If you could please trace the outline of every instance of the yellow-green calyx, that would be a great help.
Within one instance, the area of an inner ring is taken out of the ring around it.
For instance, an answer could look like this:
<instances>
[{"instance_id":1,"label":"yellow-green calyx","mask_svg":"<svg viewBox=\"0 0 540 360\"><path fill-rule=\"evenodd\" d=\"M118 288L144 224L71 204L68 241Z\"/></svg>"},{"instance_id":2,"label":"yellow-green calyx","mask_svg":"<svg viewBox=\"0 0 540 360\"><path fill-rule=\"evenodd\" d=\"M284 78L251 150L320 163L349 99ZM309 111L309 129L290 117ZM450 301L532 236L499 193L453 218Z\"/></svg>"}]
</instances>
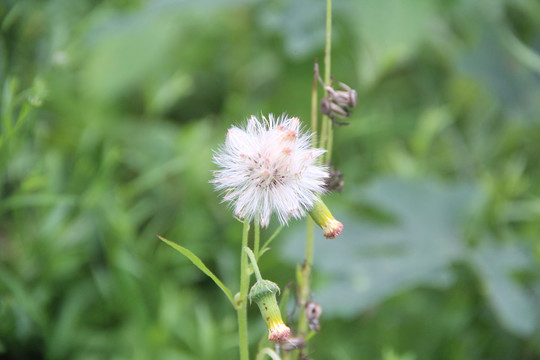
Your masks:
<instances>
[{"instance_id":1,"label":"yellow-green calyx","mask_svg":"<svg viewBox=\"0 0 540 360\"><path fill-rule=\"evenodd\" d=\"M343 229L343 224L335 219L326 205L321 200L316 201L314 206L309 213L312 218L318 226L319 225L323 230L325 238L331 239L335 238L340 235Z\"/></svg>"},{"instance_id":2,"label":"yellow-green calyx","mask_svg":"<svg viewBox=\"0 0 540 360\"><path fill-rule=\"evenodd\" d=\"M258 280L253 286L250 291L249 297L250 301L255 301L260 309L263 318L268 328L269 333L268 338L270 341L277 342L282 342L287 340L291 334L290 330L284 323L282 319L279 307L276 300L276 293L279 292L279 287L273 282L266 280Z\"/></svg>"}]
</instances>

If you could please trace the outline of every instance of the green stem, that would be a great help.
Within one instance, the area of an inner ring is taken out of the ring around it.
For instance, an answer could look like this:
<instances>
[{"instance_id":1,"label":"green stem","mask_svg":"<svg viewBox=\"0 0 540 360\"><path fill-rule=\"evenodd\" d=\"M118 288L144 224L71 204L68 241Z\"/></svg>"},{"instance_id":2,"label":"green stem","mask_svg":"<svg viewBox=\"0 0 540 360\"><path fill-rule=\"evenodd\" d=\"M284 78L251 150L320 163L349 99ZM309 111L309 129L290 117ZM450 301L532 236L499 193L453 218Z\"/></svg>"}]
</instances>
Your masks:
<instances>
[{"instance_id":1,"label":"green stem","mask_svg":"<svg viewBox=\"0 0 540 360\"><path fill-rule=\"evenodd\" d=\"M311 290L311 281L314 247L314 221L308 216L307 223L306 246L304 263L301 276L302 277L299 294L299 300L301 308L298 325L298 331L300 336L306 337L308 332L308 323L304 309L309 297ZM327 86L330 86L331 74L331 40L332 18L332 0L327 0L326 27L326 36L324 66L324 81ZM327 150L324 163L328 164L331 158L332 138L332 123L329 117L323 115L321 126L321 134L319 140L319 146ZM317 78L315 73L312 91L311 113L312 131L317 130ZM294 355L300 357L299 351Z\"/></svg>"},{"instance_id":2,"label":"green stem","mask_svg":"<svg viewBox=\"0 0 540 360\"><path fill-rule=\"evenodd\" d=\"M255 228L254 229L254 242L253 251L255 255L256 258L258 258L261 250L260 247L260 230L259 221L257 217L255 217L254 224Z\"/></svg>"},{"instance_id":3,"label":"green stem","mask_svg":"<svg viewBox=\"0 0 540 360\"><path fill-rule=\"evenodd\" d=\"M313 259L314 227L314 222L311 217L307 217L307 222L306 249L303 272L303 278L300 291L300 300L301 304L305 304L308 299L310 291L311 270L311 266ZM316 62L316 69L314 73L312 92L311 111L311 122L312 130L315 134L317 128L318 108L317 104L318 96L317 90L318 88L318 63ZM302 335L307 331L307 319L304 311L301 311L299 321L299 330ZM316 138L313 142L316 143Z\"/></svg>"},{"instance_id":4,"label":"green stem","mask_svg":"<svg viewBox=\"0 0 540 360\"><path fill-rule=\"evenodd\" d=\"M304 308L309 298L310 291L311 273L313 260L314 244L314 221L308 216L307 223L307 227L306 246L304 264L302 270L302 281L299 296L299 298L301 309L298 326L299 334L303 336L307 333L308 328L308 324Z\"/></svg>"},{"instance_id":5,"label":"green stem","mask_svg":"<svg viewBox=\"0 0 540 360\"><path fill-rule=\"evenodd\" d=\"M244 250L248 256L251 262L253 269L255 275L258 281L263 281L257 262L257 261L253 252L249 247L243 247Z\"/></svg>"},{"instance_id":6,"label":"green stem","mask_svg":"<svg viewBox=\"0 0 540 360\"><path fill-rule=\"evenodd\" d=\"M249 272L247 254L243 247L248 247L249 221L244 219L242 238L241 258L240 281L240 297L237 310L238 326L239 338L240 356L240 360L249 360L248 334L247 317L247 300L249 284Z\"/></svg>"},{"instance_id":7,"label":"green stem","mask_svg":"<svg viewBox=\"0 0 540 360\"><path fill-rule=\"evenodd\" d=\"M327 0L326 24L326 30L325 51L324 65L325 65L324 81L326 85L330 85L331 73L330 74L331 64L331 58L332 26L332 0Z\"/></svg>"},{"instance_id":8,"label":"green stem","mask_svg":"<svg viewBox=\"0 0 540 360\"><path fill-rule=\"evenodd\" d=\"M315 147L317 146L317 140L315 134L317 133L318 125L318 110L317 112L318 106L318 62L315 58L314 67L314 72L312 89L311 104L311 130L313 134L312 142L312 146Z\"/></svg>"},{"instance_id":9,"label":"green stem","mask_svg":"<svg viewBox=\"0 0 540 360\"><path fill-rule=\"evenodd\" d=\"M331 86L331 47L332 39L331 35L332 31L332 0L327 0L326 25L325 57L324 58L324 82L326 86ZM333 133L332 122L328 116L323 116L323 125L325 137L322 141L324 141L323 148L327 150L325 158L327 164L329 163L331 158L332 142Z\"/></svg>"},{"instance_id":10,"label":"green stem","mask_svg":"<svg viewBox=\"0 0 540 360\"><path fill-rule=\"evenodd\" d=\"M327 143L326 163L328 165L330 164L331 160L332 151L333 143L333 129L332 124L330 119L330 122L328 126L329 127Z\"/></svg>"}]
</instances>

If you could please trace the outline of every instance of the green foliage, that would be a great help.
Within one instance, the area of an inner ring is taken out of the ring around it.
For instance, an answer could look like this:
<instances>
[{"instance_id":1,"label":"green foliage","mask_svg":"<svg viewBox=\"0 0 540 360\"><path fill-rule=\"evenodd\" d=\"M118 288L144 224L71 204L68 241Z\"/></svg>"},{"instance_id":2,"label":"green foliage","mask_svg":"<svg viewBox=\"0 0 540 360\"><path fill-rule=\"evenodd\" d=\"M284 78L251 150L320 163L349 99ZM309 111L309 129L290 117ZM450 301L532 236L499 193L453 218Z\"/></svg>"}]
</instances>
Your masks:
<instances>
[{"instance_id":1,"label":"green foliage","mask_svg":"<svg viewBox=\"0 0 540 360\"><path fill-rule=\"evenodd\" d=\"M387 211L390 223L378 224L372 221L360 221L343 212L337 216L347 225L339 239L339 245L332 241L319 242L315 251L317 269L331 278L326 279L327 285L318 293L318 297L323 305L326 313L347 317L366 310L398 292L424 284L445 286L452 278L448 271L451 264L468 253L460 240L461 217L465 217L475 199L474 190L465 186L447 189L425 180L409 181L394 179L378 179L374 184L368 185L361 191L366 193L356 196L357 201L373 204ZM301 254L303 233L299 232L298 236L284 246L284 254ZM354 194L345 194L348 199L356 199ZM339 303L331 300L336 297L340 298Z\"/></svg>"},{"instance_id":2,"label":"green foliage","mask_svg":"<svg viewBox=\"0 0 540 360\"><path fill-rule=\"evenodd\" d=\"M269 2L248 1L8 0L0 4L0 220L0 359L237 359L236 314L218 292L213 281L154 237L158 232L188 248L226 284L236 284L241 227L208 183L212 176L212 149L222 142L227 127L253 114L286 112L308 120L313 57L323 58L324 4L300 0ZM312 341L313 359L535 359L539 357L540 234L540 96L539 71L540 7L536 1L520 0L352 1L334 1L333 76L358 89L358 105L347 128L335 128L333 162L345 175L345 193L331 195L332 211L345 225L343 236L334 240L316 239L313 299L323 305L322 330ZM295 276L295 265L303 256L299 230L283 228L259 262L262 272L284 289ZM265 330L252 308L250 340L253 349ZM263 245L275 229L262 231Z\"/></svg>"}]
</instances>

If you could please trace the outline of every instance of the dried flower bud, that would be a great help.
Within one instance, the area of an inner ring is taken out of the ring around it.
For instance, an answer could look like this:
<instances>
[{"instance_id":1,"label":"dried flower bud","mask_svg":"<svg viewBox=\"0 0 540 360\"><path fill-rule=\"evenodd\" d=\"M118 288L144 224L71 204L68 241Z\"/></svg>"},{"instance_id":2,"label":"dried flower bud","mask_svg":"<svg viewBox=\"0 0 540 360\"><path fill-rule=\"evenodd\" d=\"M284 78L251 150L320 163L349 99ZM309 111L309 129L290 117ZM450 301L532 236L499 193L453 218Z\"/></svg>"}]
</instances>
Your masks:
<instances>
[{"instance_id":1,"label":"dried flower bud","mask_svg":"<svg viewBox=\"0 0 540 360\"><path fill-rule=\"evenodd\" d=\"M332 192L342 192L344 184L344 174L342 173L336 168L332 165L330 165L329 172L329 177L325 179L325 187L327 191Z\"/></svg>"},{"instance_id":2,"label":"dried flower bud","mask_svg":"<svg viewBox=\"0 0 540 360\"><path fill-rule=\"evenodd\" d=\"M333 102L332 103L332 99L327 97L323 97L321 100L320 105L320 109L323 114L331 117L336 116L341 118L345 118L349 117L349 113L347 108L343 108L337 104Z\"/></svg>"},{"instance_id":3,"label":"dried flower bud","mask_svg":"<svg viewBox=\"0 0 540 360\"><path fill-rule=\"evenodd\" d=\"M325 89L329 95L333 102L341 106L352 108L356 107L357 99L357 95L356 91L345 84L340 82L339 86L345 90L335 90L329 86L325 86Z\"/></svg>"},{"instance_id":4,"label":"dried flower bud","mask_svg":"<svg viewBox=\"0 0 540 360\"><path fill-rule=\"evenodd\" d=\"M343 224L335 219L326 205L319 198L319 201L315 202L315 206L309 211L310 215L317 225L319 225L323 230L324 236L329 239L333 239L340 235L343 229Z\"/></svg>"},{"instance_id":5,"label":"dried flower bud","mask_svg":"<svg viewBox=\"0 0 540 360\"><path fill-rule=\"evenodd\" d=\"M316 64L315 73L319 81L325 89L327 96L322 98L320 104L320 112L328 116L335 125L345 126L350 124L345 122L340 122L335 119L337 117L342 119L347 118L350 116L352 108L356 107L357 101L357 92L346 84L340 82L339 85L344 90L335 90L332 86L324 84L318 72L318 67Z\"/></svg>"},{"instance_id":6,"label":"dried flower bud","mask_svg":"<svg viewBox=\"0 0 540 360\"><path fill-rule=\"evenodd\" d=\"M249 297L250 301L255 301L260 309L263 318L267 326L269 332L268 339L273 342L280 343L288 340L291 334L290 330L284 323L282 319L279 307L277 303L275 294L280 291L278 285L268 280L258 280L253 286L250 291Z\"/></svg>"},{"instance_id":7,"label":"dried flower bud","mask_svg":"<svg viewBox=\"0 0 540 360\"><path fill-rule=\"evenodd\" d=\"M306 318L310 327L311 330L316 332L320 331L320 327L319 318L322 312L322 307L317 303L313 301L309 301L305 306L305 310Z\"/></svg>"}]
</instances>

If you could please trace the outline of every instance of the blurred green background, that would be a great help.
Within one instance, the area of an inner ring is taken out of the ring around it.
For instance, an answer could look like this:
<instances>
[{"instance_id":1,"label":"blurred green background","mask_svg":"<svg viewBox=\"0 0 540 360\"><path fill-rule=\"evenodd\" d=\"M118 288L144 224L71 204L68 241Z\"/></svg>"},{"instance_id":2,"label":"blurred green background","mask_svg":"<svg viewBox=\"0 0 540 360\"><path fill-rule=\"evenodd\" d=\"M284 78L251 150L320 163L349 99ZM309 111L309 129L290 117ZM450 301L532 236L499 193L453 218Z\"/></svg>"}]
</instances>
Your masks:
<instances>
[{"instance_id":1,"label":"blurred green background","mask_svg":"<svg viewBox=\"0 0 540 360\"><path fill-rule=\"evenodd\" d=\"M0 359L237 359L236 313L216 286L187 260L154 237L158 233L193 250L236 293L241 226L210 186L212 149L222 142L229 124L243 122L250 114L287 113L308 120L313 58L323 59L325 3L306 0L277 1L3 0L0 5L1 30L0 51L1 102L0 165ZM323 304L322 331L312 340L312 359L540 359L540 2L533 0L335 0L332 75L357 89L360 99L348 127L335 130L334 164L345 174L345 191L328 196L328 202L345 227L344 234L333 242L317 236L313 299ZM303 260L304 222L297 222L282 232L260 264L264 276L284 287L294 278L295 264ZM252 348L266 331L255 307L249 309Z\"/></svg>"}]
</instances>

